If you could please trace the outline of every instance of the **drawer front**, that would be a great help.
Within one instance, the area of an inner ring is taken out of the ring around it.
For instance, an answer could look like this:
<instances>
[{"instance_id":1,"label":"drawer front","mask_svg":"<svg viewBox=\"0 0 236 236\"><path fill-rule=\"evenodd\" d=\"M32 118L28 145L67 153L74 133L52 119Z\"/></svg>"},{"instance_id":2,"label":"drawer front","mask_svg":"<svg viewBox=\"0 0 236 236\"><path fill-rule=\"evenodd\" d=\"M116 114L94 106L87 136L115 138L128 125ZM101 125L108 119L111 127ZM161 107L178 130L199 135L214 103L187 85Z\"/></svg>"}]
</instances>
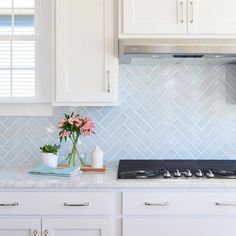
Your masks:
<instances>
[{"instance_id":1,"label":"drawer front","mask_svg":"<svg viewBox=\"0 0 236 236\"><path fill-rule=\"evenodd\" d=\"M198 215L205 214L236 214L236 192L227 192L223 193L217 192L184 192L179 192L127 192L123 193L123 215L171 215L200 214Z\"/></svg>"},{"instance_id":2,"label":"drawer front","mask_svg":"<svg viewBox=\"0 0 236 236\"><path fill-rule=\"evenodd\" d=\"M123 236L141 236L145 235L150 236L164 235L167 236L180 235L184 235L189 234L193 236L220 236L225 235L230 236L234 236L236 231L236 218L213 218L203 217L191 218L171 217L169 218L134 218L124 219L123 224Z\"/></svg>"},{"instance_id":3,"label":"drawer front","mask_svg":"<svg viewBox=\"0 0 236 236\"><path fill-rule=\"evenodd\" d=\"M0 214L9 215L23 214L38 215L110 215L112 207L112 192L0 192Z\"/></svg>"}]
</instances>

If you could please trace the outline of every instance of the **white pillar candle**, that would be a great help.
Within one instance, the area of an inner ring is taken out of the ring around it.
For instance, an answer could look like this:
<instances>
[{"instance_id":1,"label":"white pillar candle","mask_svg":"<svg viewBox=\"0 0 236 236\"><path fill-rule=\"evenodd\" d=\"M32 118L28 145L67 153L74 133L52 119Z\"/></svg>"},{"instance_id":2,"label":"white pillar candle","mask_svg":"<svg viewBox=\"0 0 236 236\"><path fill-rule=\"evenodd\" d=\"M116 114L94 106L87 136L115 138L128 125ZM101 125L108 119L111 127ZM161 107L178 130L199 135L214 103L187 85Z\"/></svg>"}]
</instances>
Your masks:
<instances>
[{"instance_id":1,"label":"white pillar candle","mask_svg":"<svg viewBox=\"0 0 236 236\"><path fill-rule=\"evenodd\" d=\"M93 150L92 155L92 167L95 168L102 168L103 166L103 152L97 145L96 148Z\"/></svg>"}]
</instances>

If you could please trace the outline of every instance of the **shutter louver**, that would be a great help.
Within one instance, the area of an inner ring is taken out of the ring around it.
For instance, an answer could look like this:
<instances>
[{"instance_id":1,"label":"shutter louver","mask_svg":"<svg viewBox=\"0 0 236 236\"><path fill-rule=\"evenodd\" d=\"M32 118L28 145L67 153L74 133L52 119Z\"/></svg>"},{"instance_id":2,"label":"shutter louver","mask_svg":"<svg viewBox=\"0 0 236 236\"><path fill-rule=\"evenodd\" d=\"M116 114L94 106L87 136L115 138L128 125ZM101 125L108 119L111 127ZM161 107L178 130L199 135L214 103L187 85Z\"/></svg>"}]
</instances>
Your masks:
<instances>
[{"instance_id":1,"label":"shutter louver","mask_svg":"<svg viewBox=\"0 0 236 236\"><path fill-rule=\"evenodd\" d=\"M35 81L35 52L34 29L34 0L0 0L0 97L17 97L24 98L36 96Z\"/></svg>"}]
</instances>

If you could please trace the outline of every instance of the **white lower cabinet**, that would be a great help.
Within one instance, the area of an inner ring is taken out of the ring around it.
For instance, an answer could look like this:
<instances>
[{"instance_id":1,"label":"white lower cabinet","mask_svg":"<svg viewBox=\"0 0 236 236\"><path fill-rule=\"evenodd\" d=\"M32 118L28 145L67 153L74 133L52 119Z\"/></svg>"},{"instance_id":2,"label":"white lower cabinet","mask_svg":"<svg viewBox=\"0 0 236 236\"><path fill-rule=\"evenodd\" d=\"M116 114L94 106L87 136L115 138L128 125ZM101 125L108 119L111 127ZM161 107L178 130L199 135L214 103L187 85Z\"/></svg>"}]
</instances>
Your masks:
<instances>
[{"instance_id":1,"label":"white lower cabinet","mask_svg":"<svg viewBox=\"0 0 236 236\"><path fill-rule=\"evenodd\" d=\"M88 219L80 218L72 218L68 217L64 218L44 218L40 219L18 218L10 218L4 219L0 219L0 235L3 236L64 236L111 236L112 234L111 228L112 224L111 220L103 218L104 219L98 218L86 218ZM42 222L42 228L40 227Z\"/></svg>"},{"instance_id":2,"label":"white lower cabinet","mask_svg":"<svg viewBox=\"0 0 236 236\"><path fill-rule=\"evenodd\" d=\"M205 235L203 236L221 236L225 235L230 236L235 236L236 228L236 191L220 191L188 190L171 191L159 190L161 191L123 192L123 236L141 236L145 235L152 236L163 235L168 236L190 234L193 236Z\"/></svg>"},{"instance_id":3,"label":"white lower cabinet","mask_svg":"<svg viewBox=\"0 0 236 236\"><path fill-rule=\"evenodd\" d=\"M0 204L3 204L3 206L0 205L0 214L9 215L30 215L35 214L43 216L54 214L53 215L63 216L66 215L76 216L80 215L87 216L99 215L100 216L107 216L111 215L112 204L112 192L99 192L88 191L84 192L17 192L17 195L13 192L0 192Z\"/></svg>"},{"instance_id":4,"label":"white lower cabinet","mask_svg":"<svg viewBox=\"0 0 236 236\"><path fill-rule=\"evenodd\" d=\"M9 218L0 218L0 235L3 236L40 236L41 234L41 220L40 218L36 219L24 218L17 218L11 217Z\"/></svg>"},{"instance_id":5,"label":"white lower cabinet","mask_svg":"<svg viewBox=\"0 0 236 236\"><path fill-rule=\"evenodd\" d=\"M50 191L46 192L34 191L0 192L0 236L144 236L156 236L163 235L168 236L190 234L193 236L236 236L236 190L217 189L206 191L206 189L158 189L148 190L144 188L133 190L121 190L114 189L106 190L72 191Z\"/></svg>"},{"instance_id":6,"label":"white lower cabinet","mask_svg":"<svg viewBox=\"0 0 236 236\"><path fill-rule=\"evenodd\" d=\"M188 234L192 236L235 236L236 228L236 218L229 218L225 217L225 218L219 217L221 218L213 217L215 218L205 217L196 217L190 216L188 217L184 217L152 218L130 218L124 219L123 226L123 236L141 236L145 235L149 236L166 235L164 236L184 235Z\"/></svg>"},{"instance_id":7,"label":"white lower cabinet","mask_svg":"<svg viewBox=\"0 0 236 236\"><path fill-rule=\"evenodd\" d=\"M92 191L70 192L66 191L54 192L41 192L33 191L29 192L20 191L16 192L0 192L0 236L113 236L113 211L113 193L110 191Z\"/></svg>"},{"instance_id":8,"label":"white lower cabinet","mask_svg":"<svg viewBox=\"0 0 236 236\"><path fill-rule=\"evenodd\" d=\"M63 218L61 219L43 219L42 224L42 235L45 236L112 236L112 233L111 228L112 224L111 220L94 218L87 219L69 218Z\"/></svg>"}]
</instances>

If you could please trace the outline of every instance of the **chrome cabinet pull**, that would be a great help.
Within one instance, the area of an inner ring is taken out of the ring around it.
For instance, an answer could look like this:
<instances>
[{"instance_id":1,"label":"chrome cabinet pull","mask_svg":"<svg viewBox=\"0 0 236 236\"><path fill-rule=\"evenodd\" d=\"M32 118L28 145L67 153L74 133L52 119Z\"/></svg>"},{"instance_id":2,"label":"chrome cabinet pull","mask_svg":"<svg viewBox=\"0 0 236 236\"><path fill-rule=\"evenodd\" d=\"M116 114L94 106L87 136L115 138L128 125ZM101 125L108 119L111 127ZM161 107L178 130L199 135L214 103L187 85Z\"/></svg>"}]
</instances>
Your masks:
<instances>
[{"instance_id":1,"label":"chrome cabinet pull","mask_svg":"<svg viewBox=\"0 0 236 236\"><path fill-rule=\"evenodd\" d=\"M38 234L38 230L37 229L33 231L33 236L37 236Z\"/></svg>"},{"instance_id":2,"label":"chrome cabinet pull","mask_svg":"<svg viewBox=\"0 0 236 236\"><path fill-rule=\"evenodd\" d=\"M181 19L180 21L183 25L184 21L184 2L182 1L180 1L180 11Z\"/></svg>"},{"instance_id":3,"label":"chrome cabinet pull","mask_svg":"<svg viewBox=\"0 0 236 236\"><path fill-rule=\"evenodd\" d=\"M17 202L13 202L15 203L4 203L0 204L0 207L15 206L18 206L20 204Z\"/></svg>"},{"instance_id":4,"label":"chrome cabinet pull","mask_svg":"<svg viewBox=\"0 0 236 236\"><path fill-rule=\"evenodd\" d=\"M110 78L110 71L107 71L107 92L110 93L111 93L111 89Z\"/></svg>"},{"instance_id":5,"label":"chrome cabinet pull","mask_svg":"<svg viewBox=\"0 0 236 236\"><path fill-rule=\"evenodd\" d=\"M167 202L153 203L145 202L144 205L147 206L169 206L169 203Z\"/></svg>"},{"instance_id":6,"label":"chrome cabinet pull","mask_svg":"<svg viewBox=\"0 0 236 236\"><path fill-rule=\"evenodd\" d=\"M89 206L89 203L87 202L80 204L70 204L65 202L64 205L64 206L69 207L82 207Z\"/></svg>"},{"instance_id":7,"label":"chrome cabinet pull","mask_svg":"<svg viewBox=\"0 0 236 236\"><path fill-rule=\"evenodd\" d=\"M215 202L215 205L218 206L236 206L236 203L225 203Z\"/></svg>"},{"instance_id":8,"label":"chrome cabinet pull","mask_svg":"<svg viewBox=\"0 0 236 236\"><path fill-rule=\"evenodd\" d=\"M191 9L191 16L190 23L194 23L194 2L192 1L190 1Z\"/></svg>"},{"instance_id":9,"label":"chrome cabinet pull","mask_svg":"<svg viewBox=\"0 0 236 236\"><path fill-rule=\"evenodd\" d=\"M45 230L44 233L45 236L48 236L49 232L48 230Z\"/></svg>"}]
</instances>

